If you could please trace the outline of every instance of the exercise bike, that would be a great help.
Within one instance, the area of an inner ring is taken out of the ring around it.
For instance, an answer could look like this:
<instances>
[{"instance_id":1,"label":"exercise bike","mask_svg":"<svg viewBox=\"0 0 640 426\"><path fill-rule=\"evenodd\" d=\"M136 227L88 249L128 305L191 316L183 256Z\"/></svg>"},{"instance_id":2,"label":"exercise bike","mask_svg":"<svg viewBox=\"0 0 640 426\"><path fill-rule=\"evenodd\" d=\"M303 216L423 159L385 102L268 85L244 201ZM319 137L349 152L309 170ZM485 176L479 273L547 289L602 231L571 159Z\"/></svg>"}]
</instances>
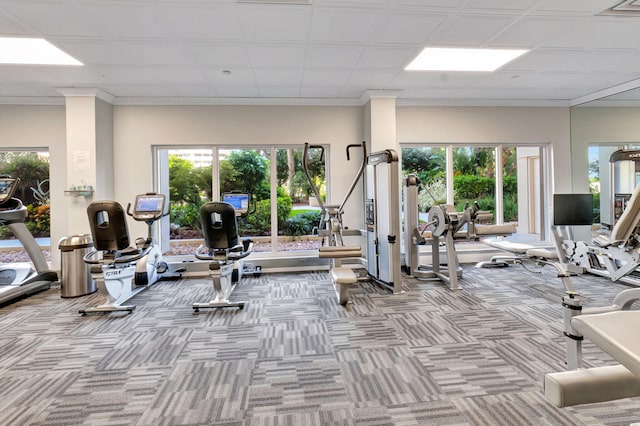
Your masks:
<instances>
[{"instance_id":1,"label":"exercise bike","mask_svg":"<svg viewBox=\"0 0 640 426\"><path fill-rule=\"evenodd\" d=\"M204 308L213 308L236 307L243 309L246 302L242 301L231 302L229 298L241 280L243 269L240 260L246 257L252 252L253 243L249 238L239 239L237 224L237 217L246 217L249 213L251 194L233 192L223 194L223 202L209 202L200 207L200 216L204 242L196 250L195 255L196 259L209 261L209 272L215 292L215 298L207 302L192 304L195 313Z\"/></svg>"},{"instance_id":2,"label":"exercise bike","mask_svg":"<svg viewBox=\"0 0 640 426\"><path fill-rule=\"evenodd\" d=\"M168 271L168 265L162 261L160 247L154 243L152 236L152 224L163 216L165 198L163 194L148 193L137 196L133 212L129 203L127 213L117 201L101 201L93 202L88 206L87 210L94 246L94 250L85 255L84 260L90 267L91 275L104 299L102 304L80 310L80 314L126 311L130 313L135 309L135 305L124 303L165 276ZM137 238L135 247L131 247L126 218L127 214L137 221L144 221L148 226L148 238ZM178 269L170 277L180 277L176 273L183 272Z\"/></svg>"},{"instance_id":3,"label":"exercise bike","mask_svg":"<svg viewBox=\"0 0 640 426\"><path fill-rule=\"evenodd\" d=\"M131 210L131 202L127 206L126 213L136 221L147 223L147 238L138 238L135 245L144 249L149 249L146 255L137 262L134 279L137 286L146 285L151 285L161 279L176 279L181 277L181 273L185 271L184 266L171 272L168 264L162 260L162 251L160 246L153 240L154 223L170 213L165 212L165 195L151 192L150 193L140 194L136 196L133 212Z\"/></svg>"},{"instance_id":4,"label":"exercise bike","mask_svg":"<svg viewBox=\"0 0 640 426\"><path fill-rule=\"evenodd\" d=\"M20 180L7 175L0 175L0 224L6 225L22 244L33 264L27 263L17 263L0 265L0 303L4 303L19 297L29 295L42 290L48 289L52 283L58 280L57 274L49 269L46 260L35 239L25 226L24 222L27 217L27 209L19 199L12 197L18 185Z\"/></svg>"}]
</instances>

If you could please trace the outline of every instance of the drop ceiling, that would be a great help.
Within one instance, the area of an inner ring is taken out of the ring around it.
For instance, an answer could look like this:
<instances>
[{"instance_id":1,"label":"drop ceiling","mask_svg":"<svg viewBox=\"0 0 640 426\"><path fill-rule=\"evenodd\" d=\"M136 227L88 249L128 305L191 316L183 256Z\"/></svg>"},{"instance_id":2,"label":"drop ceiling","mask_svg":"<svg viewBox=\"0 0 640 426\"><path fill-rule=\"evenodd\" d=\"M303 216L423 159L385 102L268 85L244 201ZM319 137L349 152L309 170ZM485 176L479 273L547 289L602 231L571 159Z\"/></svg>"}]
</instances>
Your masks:
<instances>
[{"instance_id":1,"label":"drop ceiling","mask_svg":"<svg viewBox=\"0 0 640 426\"><path fill-rule=\"evenodd\" d=\"M309 104L358 105L371 93L395 96L400 105L573 105L640 86L640 2L628 0L369 0L240 1L229 0L0 0L0 36L43 37L83 63L83 67L0 65L0 103L63 103L65 90L97 90L117 104ZM426 46L506 48L523 48L531 51L494 72L410 72L403 69Z\"/></svg>"}]
</instances>

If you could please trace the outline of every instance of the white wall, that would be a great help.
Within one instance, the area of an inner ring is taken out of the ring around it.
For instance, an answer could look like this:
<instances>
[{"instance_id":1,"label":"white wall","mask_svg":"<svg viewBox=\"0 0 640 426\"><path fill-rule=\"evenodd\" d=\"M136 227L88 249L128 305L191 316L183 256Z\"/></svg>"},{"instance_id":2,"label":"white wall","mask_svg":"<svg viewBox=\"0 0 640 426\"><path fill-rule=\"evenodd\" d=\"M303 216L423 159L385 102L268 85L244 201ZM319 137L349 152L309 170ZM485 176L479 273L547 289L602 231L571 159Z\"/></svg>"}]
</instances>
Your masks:
<instances>
[{"instance_id":1,"label":"white wall","mask_svg":"<svg viewBox=\"0 0 640 426\"><path fill-rule=\"evenodd\" d=\"M331 180L329 189L332 203L340 202L352 180L358 166L357 161L347 162L345 149L348 144L360 143L363 139L363 109L358 107L273 106L115 106L114 110L115 192L121 202L133 201L135 195L153 189L151 152L154 145L188 146L223 145L279 145L311 143L316 144L331 144L329 163ZM359 187L347 204L344 220L346 225L352 227L363 227L362 192ZM132 223L132 233L143 233L144 225L136 229Z\"/></svg>"},{"instance_id":2,"label":"white wall","mask_svg":"<svg viewBox=\"0 0 640 426\"><path fill-rule=\"evenodd\" d=\"M190 146L219 145L301 144L305 142L332 144L329 162L331 177L331 195L340 200L351 182L358 165L357 161L346 162L345 146L365 140L365 107L282 106L113 106L113 163L106 157L101 157L104 167L114 169L113 198L124 204L133 201L136 194L153 189L151 152L154 145ZM569 143L569 108L432 107L397 107L397 142L457 143L482 143L551 144L555 160L553 166L555 191L571 192L571 169L581 164L575 160L571 163L571 147ZM71 231L67 222L69 198L64 196L67 183L67 148L64 106L0 106L0 144L5 148L36 147L48 148L51 156L52 230L52 265L59 268L57 241ZM348 203L345 224L353 228L363 226L362 192L359 188ZM101 122L110 119L110 106L97 101L95 117ZM109 139L109 130L98 125L98 144ZM132 235L144 235L144 224L131 224ZM88 224L83 221L74 231L88 232ZM102 193L110 192L109 188L101 188Z\"/></svg>"},{"instance_id":3,"label":"white wall","mask_svg":"<svg viewBox=\"0 0 640 426\"><path fill-rule=\"evenodd\" d=\"M66 224L65 197L64 193L66 178L66 141L65 118L65 106L55 106L0 105L0 146L4 149L27 148L43 148L48 150L50 154L50 174L51 218L52 264L59 264L59 256L56 243L65 235Z\"/></svg>"}]
</instances>

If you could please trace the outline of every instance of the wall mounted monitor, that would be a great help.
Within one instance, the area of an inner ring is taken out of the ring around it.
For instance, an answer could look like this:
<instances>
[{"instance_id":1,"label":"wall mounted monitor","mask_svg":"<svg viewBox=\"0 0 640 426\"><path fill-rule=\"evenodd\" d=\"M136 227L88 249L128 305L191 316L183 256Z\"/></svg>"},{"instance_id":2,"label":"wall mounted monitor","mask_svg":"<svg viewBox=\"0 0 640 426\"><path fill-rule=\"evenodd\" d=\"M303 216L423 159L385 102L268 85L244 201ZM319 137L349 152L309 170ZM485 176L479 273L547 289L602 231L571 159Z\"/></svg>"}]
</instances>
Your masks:
<instances>
[{"instance_id":1,"label":"wall mounted monitor","mask_svg":"<svg viewBox=\"0 0 640 426\"><path fill-rule=\"evenodd\" d=\"M589 193L587 194L554 194L553 199L553 220L554 225L562 226L581 225L592 225L593 221L593 195Z\"/></svg>"}]
</instances>

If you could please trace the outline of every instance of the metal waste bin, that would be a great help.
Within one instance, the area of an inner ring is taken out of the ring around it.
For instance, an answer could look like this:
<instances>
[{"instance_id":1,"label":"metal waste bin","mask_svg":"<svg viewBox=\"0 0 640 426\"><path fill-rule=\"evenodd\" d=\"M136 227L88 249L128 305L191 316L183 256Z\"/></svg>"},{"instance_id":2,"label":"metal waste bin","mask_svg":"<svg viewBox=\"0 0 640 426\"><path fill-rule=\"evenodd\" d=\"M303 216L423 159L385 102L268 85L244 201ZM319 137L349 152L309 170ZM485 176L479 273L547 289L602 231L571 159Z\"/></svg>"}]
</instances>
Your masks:
<instances>
[{"instance_id":1,"label":"metal waste bin","mask_svg":"<svg viewBox=\"0 0 640 426\"><path fill-rule=\"evenodd\" d=\"M59 248L61 251L61 297L65 298L70 297L76 297L86 295L96 291L96 286L90 274L90 269L83 259L93 246L91 235L87 234L80 234L62 238L59 243Z\"/></svg>"}]
</instances>

